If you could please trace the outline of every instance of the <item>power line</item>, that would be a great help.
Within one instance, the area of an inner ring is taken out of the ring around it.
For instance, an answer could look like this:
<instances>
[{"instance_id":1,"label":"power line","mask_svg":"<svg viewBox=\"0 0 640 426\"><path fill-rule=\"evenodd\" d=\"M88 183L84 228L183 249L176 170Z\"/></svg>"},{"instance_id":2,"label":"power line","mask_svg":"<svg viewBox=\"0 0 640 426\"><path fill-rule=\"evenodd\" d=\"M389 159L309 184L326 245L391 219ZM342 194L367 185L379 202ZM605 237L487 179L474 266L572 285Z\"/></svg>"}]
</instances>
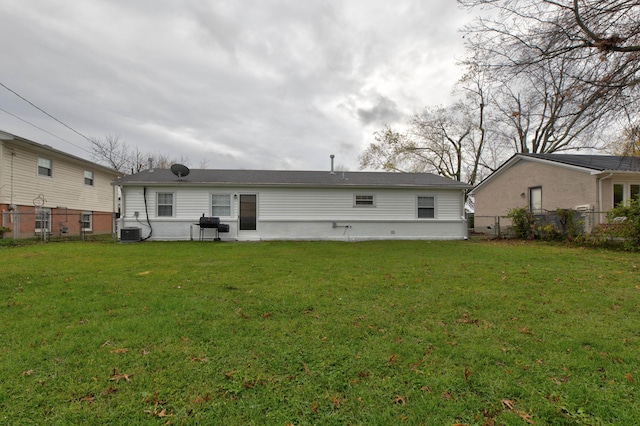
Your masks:
<instances>
[{"instance_id":1,"label":"power line","mask_svg":"<svg viewBox=\"0 0 640 426\"><path fill-rule=\"evenodd\" d=\"M48 131L22 118L0 107L0 111L1 111L23 122L52 136L77 148L78 148L90 154L94 154L85 148L71 142Z\"/></svg>"},{"instance_id":2,"label":"power line","mask_svg":"<svg viewBox=\"0 0 640 426\"><path fill-rule=\"evenodd\" d=\"M46 115L64 126L85 139L91 143L91 139L63 122L55 117L36 105L1 82L0 81L0 86L1 86L32 106Z\"/></svg>"}]
</instances>

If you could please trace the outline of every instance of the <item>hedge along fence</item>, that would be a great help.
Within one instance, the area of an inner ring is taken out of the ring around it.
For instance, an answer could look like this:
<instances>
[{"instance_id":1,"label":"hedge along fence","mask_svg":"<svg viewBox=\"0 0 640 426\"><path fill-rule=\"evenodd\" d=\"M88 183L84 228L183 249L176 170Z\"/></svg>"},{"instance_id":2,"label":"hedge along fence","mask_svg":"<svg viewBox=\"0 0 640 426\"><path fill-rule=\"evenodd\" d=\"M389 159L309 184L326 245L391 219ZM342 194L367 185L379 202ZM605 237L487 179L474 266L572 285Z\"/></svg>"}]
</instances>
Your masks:
<instances>
[{"instance_id":1,"label":"hedge along fence","mask_svg":"<svg viewBox=\"0 0 640 426\"><path fill-rule=\"evenodd\" d=\"M0 217L0 238L21 239L37 238L44 240L55 238L90 239L95 236L109 236L116 237L116 214L111 212L90 212L59 208L49 209L25 208L12 211L2 211Z\"/></svg>"},{"instance_id":2,"label":"hedge along fence","mask_svg":"<svg viewBox=\"0 0 640 426\"><path fill-rule=\"evenodd\" d=\"M536 238L553 239L567 236L574 237L581 234L589 234L594 228L599 216L605 218L607 213L596 212L592 210L579 210L561 209L533 214L525 208L515 208L508 215L500 216L475 216L473 221L475 225L472 229L473 234L499 238L519 238L532 239Z\"/></svg>"}]
</instances>

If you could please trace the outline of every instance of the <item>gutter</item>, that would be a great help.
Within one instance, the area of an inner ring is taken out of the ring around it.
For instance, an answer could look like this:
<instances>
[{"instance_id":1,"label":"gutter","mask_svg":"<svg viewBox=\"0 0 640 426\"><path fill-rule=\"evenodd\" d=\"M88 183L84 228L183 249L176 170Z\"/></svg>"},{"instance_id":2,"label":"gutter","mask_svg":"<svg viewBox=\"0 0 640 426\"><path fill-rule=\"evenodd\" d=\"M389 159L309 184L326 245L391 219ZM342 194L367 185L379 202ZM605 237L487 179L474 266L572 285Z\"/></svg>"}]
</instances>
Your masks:
<instances>
[{"instance_id":1,"label":"gutter","mask_svg":"<svg viewBox=\"0 0 640 426\"><path fill-rule=\"evenodd\" d=\"M598 223L602 223L602 206L601 202L602 198L602 181L606 179L608 179L612 177L614 173L613 172L609 172L609 174L603 177L599 177L598 180L598 193L597 195L598 211L601 212L598 219Z\"/></svg>"}]
</instances>

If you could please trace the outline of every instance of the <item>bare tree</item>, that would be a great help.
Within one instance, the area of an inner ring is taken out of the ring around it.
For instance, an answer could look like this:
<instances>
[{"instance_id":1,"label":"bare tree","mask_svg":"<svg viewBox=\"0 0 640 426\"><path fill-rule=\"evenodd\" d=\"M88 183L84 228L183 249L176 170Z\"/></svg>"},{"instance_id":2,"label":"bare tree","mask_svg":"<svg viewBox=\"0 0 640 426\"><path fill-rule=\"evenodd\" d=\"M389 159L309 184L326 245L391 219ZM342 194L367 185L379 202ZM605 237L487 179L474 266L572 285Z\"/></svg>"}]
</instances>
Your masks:
<instances>
[{"instance_id":1,"label":"bare tree","mask_svg":"<svg viewBox=\"0 0 640 426\"><path fill-rule=\"evenodd\" d=\"M370 167L399 172L431 172L460 181L465 180L470 183L474 183L477 176L478 164L482 149L482 142L478 143L479 127L476 121L471 118L467 106L461 102L451 107L429 107L409 119L407 132L396 131L388 126L374 134L377 143L371 143L360 157L360 168Z\"/></svg>"},{"instance_id":2,"label":"bare tree","mask_svg":"<svg viewBox=\"0 0 640 426\"><path fill-rule=\"evenodd\" d=\"M102 139L92 137L90 138L92 155L93 159L123 173L126 172L130 164L131 150L121 138L119 135L112 135L108 134Z\"/></svg>"},{"instance_id":3,"label":"bare tree","mask_svg":"<svg viewBox=\"0 0 640 426\"><path fill-rule=\"evenodd\" d=\"M95 161L106 165L125 174L131 174L139 172L146 169L151 165L158 168L168 168L173 164L177 163L186 164L190 163L188 157L182 157L178 160L161 153L143 153L136 146L130 147L119 135L105 135L104 139L94 138L90 139L92 146L92 156Z\"/></svg>"},{"instance_id":4,"label":"bare tree","mask_svg":"<svg viewBox=\"0 0 640 426\"><path fill-rule=\"evenodd\" d=\"M581 77L584 84L613 87L632 87L639 84L640 58L640 3L636 0L458 0L461 5L468 7L480 7L490 12L467 28L467 39L470 44L491 52L495 65L522 68L558 57L568 58L581 65L580 74L573 77Z\"/></svg>"},{"instance_id":5,"label":"bare tree","mask_svg":"<svg viewBox=\"0 0 640 426\"><path fill-rule=\"evenodd\" d=\"M640 2L636 0L458 0L461 4L471 7L482 7L488 12L465 30L468 47L472 57L467 63L482 67L491 74L495 87L495 107L492 111L493 127L516 152L556 152L583 147L602 148L597 138L601 123L611 121L620 115L637 114L640 76Z\"/></svg>"}]
</instances>

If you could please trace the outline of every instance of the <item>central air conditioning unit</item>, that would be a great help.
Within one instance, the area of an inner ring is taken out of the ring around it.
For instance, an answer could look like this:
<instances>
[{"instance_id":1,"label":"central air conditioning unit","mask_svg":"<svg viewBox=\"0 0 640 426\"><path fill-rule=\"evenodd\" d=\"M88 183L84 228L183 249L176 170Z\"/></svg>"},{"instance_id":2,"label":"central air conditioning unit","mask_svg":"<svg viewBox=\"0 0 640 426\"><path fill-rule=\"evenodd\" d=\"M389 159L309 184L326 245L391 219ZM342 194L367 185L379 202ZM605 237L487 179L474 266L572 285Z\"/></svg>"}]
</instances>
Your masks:
<instances>
[{"instance_id":1,"label":"central air conditioning unit","mask_svg":"<svg viewBox=\"0 0 640 426\"><path fill-rule=\"evenodd\" d=\"M122 228L121 233L120 242L137 242L141 241L141 228L135 227L129 227L127 228Z\"/></svg>"},{"instance_id":2,"label":"central air conditioning unit","mask_svg":"<svg viewBox=\"0 0 640 426\"><path fill-rule=\"evenodd\" d=\"M591 206L590 204L586 204L584 205L579 205L575 206L574 210L579 211L587 211L591 210Z\"/></svg>"}]
</instances>

